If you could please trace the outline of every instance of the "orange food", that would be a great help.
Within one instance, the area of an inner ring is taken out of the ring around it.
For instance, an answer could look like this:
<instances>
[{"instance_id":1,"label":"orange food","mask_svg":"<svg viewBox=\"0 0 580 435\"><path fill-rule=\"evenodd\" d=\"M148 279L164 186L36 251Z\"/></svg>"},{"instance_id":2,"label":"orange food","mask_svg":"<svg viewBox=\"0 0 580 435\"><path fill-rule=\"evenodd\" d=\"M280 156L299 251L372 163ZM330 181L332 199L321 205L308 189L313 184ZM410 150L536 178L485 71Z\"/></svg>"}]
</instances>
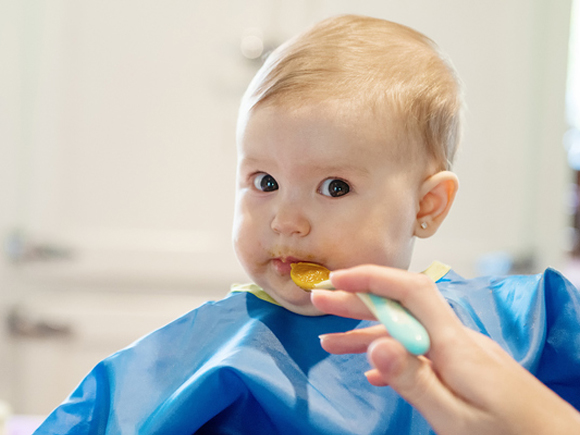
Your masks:
<instances>
[{"instance_id":1,"label":"orange food","mask_svg":"<svg viewBox=\"0 0 580 435\"><path fill-rule=\"evenodd\" d=\"M304 290L309 291L313 289L315 284L329 279L330 270L318 264L305 262L300 262L291 264L291 277L295 284Z\"/></svg>"}]
</instances>

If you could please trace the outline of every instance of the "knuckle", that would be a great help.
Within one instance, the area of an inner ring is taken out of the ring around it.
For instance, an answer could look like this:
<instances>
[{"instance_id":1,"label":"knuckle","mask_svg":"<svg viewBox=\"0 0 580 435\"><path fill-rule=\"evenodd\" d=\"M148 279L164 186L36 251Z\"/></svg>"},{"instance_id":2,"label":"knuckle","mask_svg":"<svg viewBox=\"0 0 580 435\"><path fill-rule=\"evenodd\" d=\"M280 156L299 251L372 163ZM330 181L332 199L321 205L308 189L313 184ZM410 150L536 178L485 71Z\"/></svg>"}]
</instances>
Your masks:
<instances>
[{"instance_id":1,"label":"knuckle","mask_svg":"<svg viewBox=\"0 0 580 435\"><path fill-rule=\"evenodd\" d=\"M432 279L426 275L422 273L419 273L414 275L415 283L416 286L422 288L430 288L434 286L434 283Z\"/></svg>"},{"instance_id":2,"label":"knuckle","mask_svg":"<svg viewBox=\"0 0 580 435\"><path fill-rule=\"evenodd\" d=\"M408 302L410 302L416 298L419 298L423 294L425 289L433 288L434 284L430 277L420 273L416 273L411 275L409 280L400 288L400 295L399 299L404 305Z\"/></svg>"}]
</instances>

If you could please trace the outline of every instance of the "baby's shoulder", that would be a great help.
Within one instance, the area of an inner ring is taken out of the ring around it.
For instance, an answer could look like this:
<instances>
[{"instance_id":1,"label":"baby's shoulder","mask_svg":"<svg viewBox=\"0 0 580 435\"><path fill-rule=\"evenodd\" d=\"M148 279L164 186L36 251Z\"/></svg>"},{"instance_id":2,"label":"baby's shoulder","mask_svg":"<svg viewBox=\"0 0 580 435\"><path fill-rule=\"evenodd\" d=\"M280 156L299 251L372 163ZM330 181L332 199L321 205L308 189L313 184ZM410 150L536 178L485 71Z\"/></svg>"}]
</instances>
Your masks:
<instances>
[{"instance_id":1,"label":"baby's shoulder","mask_svg":"<svg viewBox=\"0 0 580 435\"><path fill-rule=\"evenodd\" d=\"M472 278L465 278L451 270L436 283L442 292L471 294L480 292L491 294L500 294L525 293L530 294L536 291L552 294L560 292L576 294L579 293L572 283L561 273L554 268L548 268L541 273L529 274L519 274L496 276L483 276Z\"/></svg>"},{"instance_id":2,"label":"baby's shoulder","mask_svg":"<svg viewBox=\"0 0 580 435\"><path fill-rule=\"evenodd\" d=\"M245 298L243 294L229 294L222 299L207 301L201 305L186 311L188 307L184 308L184 314L164 325L144 335L126 347L110 356L116 358L121 355L137 353L144 349L162 347L171 343L181 343L194 341L198 343L209 340L223 332L224 327L240 327L248 318L245 307Z\"/></svg>"},{"instance_id":3,"label":"baby's shoulder","mask_svg":"<svg viewBox=\"0 0 580 435\"><path fill-rule=\"evenodd\" d=\"M209 300L198 306L186 312L181 316L155 331L152 333L163 333L169 330L173 331L178 330L191 330L210 327L217 324L223 323L226 318L230 322L237 322L247 320L245 295L237 293L230 293L222 299L214 300Z\"/></svg>"}]
</instances>

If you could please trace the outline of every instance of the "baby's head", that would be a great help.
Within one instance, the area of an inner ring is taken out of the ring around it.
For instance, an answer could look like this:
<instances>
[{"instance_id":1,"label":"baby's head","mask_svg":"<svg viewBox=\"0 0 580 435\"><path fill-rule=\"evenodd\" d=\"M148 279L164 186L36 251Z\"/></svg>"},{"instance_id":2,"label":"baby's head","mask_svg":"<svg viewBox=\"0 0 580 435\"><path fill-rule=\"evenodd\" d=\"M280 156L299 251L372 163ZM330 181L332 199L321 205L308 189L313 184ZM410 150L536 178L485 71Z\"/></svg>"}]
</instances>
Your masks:
<instances>
[{"instance_id":1,"label":"baby's head","mask_svg":"<svg viewBox=\"0 0 580 435\"><path fill-rule=\"evenodd\" d=\"M368 263L404 268L409 266L415 236L428 237L434 233L447 214L457 188L457 179L449 170L459 139L462 100L459 84L453 69L428 38L404 26L378 19L354 16L343 16L326 20L280 46L267 60L250 85L242 101L238 126L238 181L234 230L234 241L237 255L250 277L278 302L290 310L304 314L317 314L307 295L290 280L290 264L297 261L317 262L332 270Z\"/></svg>"}]
</instances>

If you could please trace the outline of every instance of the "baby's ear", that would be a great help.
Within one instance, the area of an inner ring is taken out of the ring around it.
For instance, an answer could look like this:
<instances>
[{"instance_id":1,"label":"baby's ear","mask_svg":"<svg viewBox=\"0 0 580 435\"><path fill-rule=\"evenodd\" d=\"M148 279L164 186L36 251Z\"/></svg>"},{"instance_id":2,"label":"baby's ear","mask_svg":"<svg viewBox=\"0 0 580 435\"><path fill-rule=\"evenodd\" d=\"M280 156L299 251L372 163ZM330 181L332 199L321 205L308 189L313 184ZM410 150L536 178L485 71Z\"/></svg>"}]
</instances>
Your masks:
<instances>
[{"instance_id":1,"label":"baby's ear","mask_svg":"<svg viewBox=\"0 0 580 435\"><path fill-rule=\"evenodd\" d=\"M458 187L458 178L453 172L447 171L442 171L435 174L424 181L420 188L420 198L419 209L416 217L415 230L414 235L420 238L426 238L432 236L437 230L447 215L453 203Z\"/></svg>"}]
</instances>

